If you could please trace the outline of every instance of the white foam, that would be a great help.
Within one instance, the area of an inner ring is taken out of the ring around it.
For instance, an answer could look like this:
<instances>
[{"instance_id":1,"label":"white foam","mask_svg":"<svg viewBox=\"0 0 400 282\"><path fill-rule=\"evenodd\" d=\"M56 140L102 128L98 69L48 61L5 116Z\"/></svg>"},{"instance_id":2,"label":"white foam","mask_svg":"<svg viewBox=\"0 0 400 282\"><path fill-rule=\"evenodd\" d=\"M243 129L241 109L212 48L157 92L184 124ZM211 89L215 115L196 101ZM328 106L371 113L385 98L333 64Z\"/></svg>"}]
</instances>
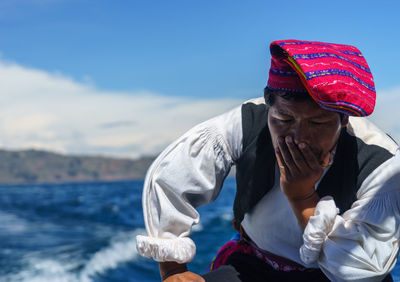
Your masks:
<instances>
[{"instance_id":1,"label":"white foam","mask_svg":"<svg viewBox=\"0 0 400 282\"><path fill-rule=\"evenodd\" d=\"M116 268L121 264L133 260L138 257L136 246L136 235L145 234L145 229L138 229L132 232L120 233L110 239L110 244L106 247L93 254L91 258L86 262L65 259L61 260L37 257L26 257L25 260L27 267L18 273L14 273L1 278L6 281L41 282L74 282L78 281L85 282L92 282L92 276L106 272L107 270ZM82 271L78 273L74 272L78 266L84 264Z\"/></svg>"},{"instance_id":2,"label":"white foam","mask_svg":"<svg viewBox=\"0 0 400 282\"><path fill-rule=\"evenodd\" d=\"M69 271L75 267L71 264L62 263L52 260L48 259L30 258L28 261L28 267L20 272L16 274L12 274L4 277L6 281L43 282L51 281L58 282L71 282L78 281L78 277L74 274Z\"/></svg>"},{"instance_id":3,"label":"white foam","mask_svg":"<svg viewBox=\"0 0 400 282\"><path fill-rule=\"evenodd\" d=\"M145 234L145 229L138 229L133 232L125 233L118 235L112 239L109 246L102 249L93 255L89 261L86 264L84 268L80 274L80 281L84 282L91 281L90 277L96 274L101 274L110 269L116 268L119 264L127 262L133 260L138 257L138 253L136 249L136 235Z\"/></svg>"},{"instance_id":4,"label":"white foam","mask_svg":"<svg viewBox=\"0 0 400 282\"><path fill-rule=\"evenodd\" d=\"M220 218L223 220L230 221L232 221L233 217L232 213L230 211L229 213L225 213L221 214Z\"/></svg>"},{"instance_id":5,"label":"white foam","mask_svg":"<svg viewBox=\"0 0 400 282\"><path fill-rule=\"evenodd\" d=\"M204 228L204 226L200 223L197 224L192 227L192 231L195 232L199 232L203 230Z\"/></svg>"},{"instance_id":6,"label":"white foam","mask_svg":"<svg viewBox=\"0 0 400 282\"><path fill-rule=\"evenodd\" d=\"M30 223L24 219L12 214L1 211L0 212L0 223L1 221L0 230L3 234L4 233L10 234L21 233L29 229L29 227Z\"/></svg>"}]
</instances>

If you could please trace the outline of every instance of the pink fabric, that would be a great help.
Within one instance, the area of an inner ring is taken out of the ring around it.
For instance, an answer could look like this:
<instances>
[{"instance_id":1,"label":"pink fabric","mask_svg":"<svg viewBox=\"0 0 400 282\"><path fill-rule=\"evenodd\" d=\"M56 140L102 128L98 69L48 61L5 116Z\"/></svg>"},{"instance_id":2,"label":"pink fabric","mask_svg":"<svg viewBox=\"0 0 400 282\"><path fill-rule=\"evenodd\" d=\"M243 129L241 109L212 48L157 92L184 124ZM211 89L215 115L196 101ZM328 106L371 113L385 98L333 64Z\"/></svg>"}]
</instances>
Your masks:
<instances>
[{"instance_id":1,"label":"pink fabric","mask_svg":"<svg viewBox=\"0 0 400 282\"><path fill-rule=\"evenodd\" d=\"M280 260L267 254L242 238L242 239L237 235L236 237L229 241L223 246L219 250L216 257L213 261L210 267L210 271L218 269L221 265L225 265L226 262L230 255L237 252L246 254L254 256L258 258L271 266L276 270L285 271L301 270L302 271L306 269L294 262L289 263L283 258Z\"/></svg>"},{"instance_id":2,"label":"pink fabric","mask_svg":"<svg viewBox=\"0 0 400 282\"><path fill-rule=\"evenodd\" d=\"M316 102L323 108L344 113L353 116L366 116L371 114L374 109L376 97L375 87L372 74L365 59L359 50L355 46L320 42L292 40L282 40L272 42L270 46L272 58L271 65L271 69L280 69L285 73L288 69L288 65L297 73L304 86ZM268 83L268 87L282 89L286 88L294 90L299 88L293 84L296 78L289 73L280 75L273 71L272 77L270 72L270 77ZM280 64L275 62L280 60ZM286 82L288 86L285 87Z\"/></svg>"},{"instance_id":3,"label":"pink fabric","mask_svg":"<svg viewBox=\"0 0 400 282\"><path fill-rule=\"evenodd\" d=\"M268 86L270 89L283 91L288 92L307 92L307 90L303 84L299 76L288 63L278 58L273 56L271 59L271 67L269 71L269 75Z\"/></svg>"}]
</instances>

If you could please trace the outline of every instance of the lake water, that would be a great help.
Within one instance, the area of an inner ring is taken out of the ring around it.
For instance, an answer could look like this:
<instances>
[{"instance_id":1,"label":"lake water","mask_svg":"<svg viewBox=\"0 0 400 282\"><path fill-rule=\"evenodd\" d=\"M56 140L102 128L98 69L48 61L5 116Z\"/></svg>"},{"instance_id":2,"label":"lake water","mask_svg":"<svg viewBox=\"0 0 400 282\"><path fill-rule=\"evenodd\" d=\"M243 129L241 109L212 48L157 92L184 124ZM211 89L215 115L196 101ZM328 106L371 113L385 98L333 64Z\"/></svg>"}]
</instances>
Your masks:
<instances>
[{"instance_id":1,"label":"lake water","mask_svg":"<svg viewBox=\"0 0 400 282\"><path fill-rule=\"evenodd\" d=\"M136 250L135 235L144 234L144 227L141 203L141 196L143 181L132 181L130 182L110 182L63 184L0 186L0 281L149 281L159 281L158 268L157 263L139 256ZM234 230L231 225L232 215L232 205L235 188L235 179L227 179L220 196L214 204L199 208L202 223L195 227L192 237L197 246L197 254L193 262L189 264L190 270L199 273L204 273L219 247L232 237ZM400 282L400 268L398 264L392 274L396 280Z\"/></svg>"}]
</instances>

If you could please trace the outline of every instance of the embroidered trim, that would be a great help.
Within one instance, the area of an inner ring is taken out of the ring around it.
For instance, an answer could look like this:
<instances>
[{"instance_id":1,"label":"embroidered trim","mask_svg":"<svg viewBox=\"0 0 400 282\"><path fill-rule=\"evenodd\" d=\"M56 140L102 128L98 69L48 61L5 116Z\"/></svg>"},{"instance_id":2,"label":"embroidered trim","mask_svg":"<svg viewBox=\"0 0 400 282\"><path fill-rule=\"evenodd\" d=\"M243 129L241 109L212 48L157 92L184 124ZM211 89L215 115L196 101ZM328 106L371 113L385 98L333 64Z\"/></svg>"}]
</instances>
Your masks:
<instances>
[{"instance_id":1,"label":"embroidered trim","mask_svg":"<svg viewBox=\"0 0 400 282\"><path fill-rule=\"evenodd\" d=\"M245 238L245 236L236 233L231 240L221 247L216 256L210 264L209 269L211 271L218 269L220 266L225 264L230 255L237 252L247 254L256 257L269 265L276 270L281 271L289 272L290 271L303 271L308 269L294 262L290 262L290 261L283 258L281 260L274 256L270 255L266 252L260 249L253 243Z\"/></svg>"},{"instance_id":2,"label":"embroidered trim","mask_svg":"<svg viewBox=\"0 0 400 282\"><path fill-rule=\"evenodd\" d=\"M306 72L305 74L308 80L318 77L333 75L337 75L350 77L357 81L360 84L366 88L371 91L375 91L375 87L365 82L350 72L345 70L337 69L327 69L325 70L314 71Z\"/></svg>"},{"instance_id":3,"label":"embroidered trim","mask_svg":"<svg viewBox=\"0 0 400 282\"><path fill-rule=\"evenodd\" d=\"M368 73L371 73L370 69L359 64L345 57L331 53L312 53L310 54L295 54L292 56L291 57L296 60L302 59L305 60L311 60L325 58L331 57L329 58L335 58L343 60L364 71Z\"/></svg>"}]
</instances>

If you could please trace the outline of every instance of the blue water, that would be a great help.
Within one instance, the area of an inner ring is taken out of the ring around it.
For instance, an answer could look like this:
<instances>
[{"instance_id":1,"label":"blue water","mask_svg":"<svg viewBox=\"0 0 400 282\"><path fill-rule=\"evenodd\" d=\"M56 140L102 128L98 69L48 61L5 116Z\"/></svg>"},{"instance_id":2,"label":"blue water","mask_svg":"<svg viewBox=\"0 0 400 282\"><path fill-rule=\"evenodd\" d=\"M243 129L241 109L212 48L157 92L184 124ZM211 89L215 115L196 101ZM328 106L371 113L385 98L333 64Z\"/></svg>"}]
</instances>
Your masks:
<instances>
[{"instance_id":1,"label":"blue water","mask_svg":"<svg viewBox=\"0 0 400 282\"><path fill-rule=\"evenodd\" d=\"M140 257L136 251L135 240L136 235L145 233L141 204L142 181L128 182L40 185L0 186L0 281L159 281L158 265L151 260ZM232 215L232 204L235 191L235 183L233 179L227 179L220 196L214 204L199 208L202 223L195 227L192 236L197 246L197 254L193 262L188 265L191 271L204 274L209 263L220 246L230 239L234 231L231 225ZM398 265L393 273L396 281L400 281L400 266Z\"/></svg>"}]
</instances>

